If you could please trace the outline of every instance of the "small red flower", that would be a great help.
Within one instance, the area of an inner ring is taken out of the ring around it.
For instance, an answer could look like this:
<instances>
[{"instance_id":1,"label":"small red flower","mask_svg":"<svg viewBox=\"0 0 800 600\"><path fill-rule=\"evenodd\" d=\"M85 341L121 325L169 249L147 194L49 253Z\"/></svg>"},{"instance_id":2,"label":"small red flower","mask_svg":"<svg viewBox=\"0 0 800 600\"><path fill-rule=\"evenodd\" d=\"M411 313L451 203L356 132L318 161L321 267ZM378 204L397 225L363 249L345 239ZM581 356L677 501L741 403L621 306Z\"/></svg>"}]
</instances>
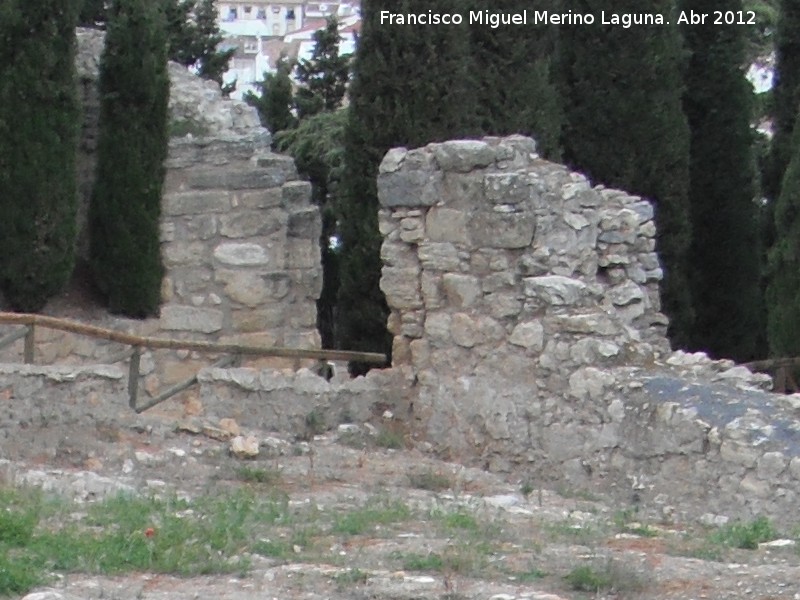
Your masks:
<instances>
[{"instance_id":1,"label":"small red flower","mask_svg":"<svg viewBox=\"0 0 800 600\"><path fill-rule=\"evenodd\" d=\"M144 535L148 538L150 538L154 537L155 533L155 529L151 527L149 527L144 531Z\"/></svg>"}]
</instances>

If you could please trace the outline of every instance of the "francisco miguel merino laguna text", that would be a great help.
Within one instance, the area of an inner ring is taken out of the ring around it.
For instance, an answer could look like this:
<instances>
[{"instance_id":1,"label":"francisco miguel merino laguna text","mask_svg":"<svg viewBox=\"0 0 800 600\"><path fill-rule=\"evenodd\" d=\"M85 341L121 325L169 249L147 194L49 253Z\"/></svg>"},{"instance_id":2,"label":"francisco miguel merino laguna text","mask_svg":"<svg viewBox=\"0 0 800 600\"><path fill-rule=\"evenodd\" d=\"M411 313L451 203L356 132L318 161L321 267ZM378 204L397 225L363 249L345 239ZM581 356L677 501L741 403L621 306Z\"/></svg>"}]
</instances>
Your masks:
<instances>
[{"instance_id":1,"label":"francisco miguel merino laguna text","mask_svg":"<svg viewBox=\"0 0 800 600\"><path fill-rule=\"evenodd\" d=\"M599 19L592 13L576 13L570 10L562 13L555 13L548 11L529 11L525 11L514 13L501 13L485 10L481 11L469 11L466 22L470 24L487 25L494 29L504 25L526 25L530 23L534 25L591 25L596 23L603 25L617 25L627 29L633 25L661 25L666 23L663 15L656 13L616 13L601 11ZM416 13L394 13L383 9L380 13L380 25L459 25L465 22L464 14L456 13L439 13L431 11Z\"/></svg>"}]
</instances>

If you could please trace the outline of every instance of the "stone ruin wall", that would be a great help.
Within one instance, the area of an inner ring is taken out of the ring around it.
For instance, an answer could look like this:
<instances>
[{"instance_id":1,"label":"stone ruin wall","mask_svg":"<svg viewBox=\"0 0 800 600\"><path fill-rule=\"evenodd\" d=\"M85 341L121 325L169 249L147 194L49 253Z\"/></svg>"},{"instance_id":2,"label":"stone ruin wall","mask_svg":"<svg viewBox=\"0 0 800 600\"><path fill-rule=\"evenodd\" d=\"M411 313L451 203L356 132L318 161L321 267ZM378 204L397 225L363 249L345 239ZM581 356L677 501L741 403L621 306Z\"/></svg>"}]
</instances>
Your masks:
<instances>
[{"instance_id":1,"label":"stone ruin wall","mask_svg":"<svg viewBox=\"0 0 800 600\"><path fill-rule=\"evenodd\" d=\"M102 310L87 313L95 325L151 336L312 349L321 347L316 326L316 302L322 286L319 242L321 221L318 209L310 203L311 184L300 180L291 158L271 153L269 132L261 127L255 109L243 103L222 99L218 86L195 77L179 65L170 64L172 126L186 135L170 138L161 220L162 256L165 268L160 318L141 321L96 314ZM80 204L79 261L88 255L86 216L93 183L99 107L97 82L103 34L93 30L79 30L78 74L85 115L77 160ZM84 364L103 361L125 348L120 345L41 328L36 333L37 363ZM218 357L187 352L147 351L142 358L141 403L165 387L190 377ZM296 369L299 361L273 358L256 360L249 364ZM22 341L0 352L1 360L18 362L22 354ZM190 393L184 397L196 405L197 398ZM13 328L0 325L0 336Z\"/></svg>"},{"instance_id":2,"label":"stone ruin wall","mask_svg":"<svg viewBox=\"0 0 800 600\"><path fill-rule=\"evenodd\" d=\"M653 210L649 202L619 191L591 186L585 177L538 158L531 139L513 137L432 144L416 150L393 149L384 157L378 180L384 268L381 285L390 306L394 364L416 383L411 420L415 431L441 454L565 489L612 494L624 506L664 519L701 518L710 523L765 514L787 525L800 520L794 510L800 493L800 423L795 419L800 399L769 396L770 377L700 354L671 353L665 335L666 318L659 312L658 284L662 276L655 250Z\"/></svg>"},{"instance_id":3,"label":"stone ruin wall","mask_svg":"<svg viewBox=\"0 0 800 600\"><path fill-rule=\"evenodd\" d=\"M391 150L382 162L378 182L384 265L381 284L391 310L388 326L394 335L393 364L410 366L421 385L417 415L428 437L437 441L440 450L455 456L485 456L490 467L506 469L522 462L532 443L531 428L544 413L560 404L565 391L580 387L581 368L609 369L622 365L646 365L670 351L664 334L666 319L659 311L658 283L662 275L655 249L653 210L651 203L616 190L592 188L585 177L539 158L530 138L515 137L477 141L453 141L413 150ZM562 423L567 415L559 414L547 418Z\"/></svg>"},{"instance_id":4,"label":"stone ruin wall","mask_svg":"<svg viewBox=\"0 0 800 600\"><path fill-rule=\"evenodd\" d=\"M669 351L657 294L661 273L655 253L652 205L620 191L592 187L583 176L539 159L531 139L512 137L434 144L415 150L394 149L386 156L379 175L384 271L381 285L392 310L389 325L394 335L394 367L351 381L342 376L328 382L307 371L261 369L298 366L275 360L233 369L203 368L198 389L177 408L180 415L197 415L211 423L232 416L245 428L303 430L308 413L320 414L327 425L379 418L388 410L409 426L411 436L450 458L515 473L535 484L615 495L620 503L666 519L702 518L711 523L763 514L793 525L800 486L800 436L795 416L800 400L760 392L769 381L729 362ZM192 134L171 142L162 228L165 261L164 306L160 320L132 321L104 316L96 324L149 335L317 347L314 301L319 292L318 219L309 202L309 185L299 181L289 159L269 153L268 140L245 105L221 102L216 90L190 78L171 102L173 119ZM86 367L118 351L120 347L39 330L39 362L62 365L0 367L0 440L14 437L19 426L147 419L128 412L124 366ZM189 353L145 354L141 363L145 394L190 376L214 358ZM94 126L89 122L84 131L82 171L89 174ZM81 82L91 105L97 61L82 54L89 65ZM16 363L21 355L20 342L0 357ZM175 79L188 76L172 67Z\"/></svg>"}]
</instances>

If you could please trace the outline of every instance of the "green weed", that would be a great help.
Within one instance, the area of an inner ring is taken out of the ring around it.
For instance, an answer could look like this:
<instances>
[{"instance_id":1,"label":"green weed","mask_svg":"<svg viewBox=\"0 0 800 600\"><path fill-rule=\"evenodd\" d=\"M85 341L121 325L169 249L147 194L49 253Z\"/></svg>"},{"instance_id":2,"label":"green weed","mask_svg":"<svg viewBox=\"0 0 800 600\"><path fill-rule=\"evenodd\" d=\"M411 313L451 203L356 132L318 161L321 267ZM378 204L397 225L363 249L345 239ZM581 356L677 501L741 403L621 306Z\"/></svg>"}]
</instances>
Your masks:
<instances>
[{"instance_id":1,"label":"green weed","mask_svg":"<svg viewBox=\"0 0 800 600\"><path fill-rule=\"evenodd\" d=\"M407 521L411 516L411 511L406 505L398 501L379 500L371 502L364 506L337 516L334 521L332 529L333 533L349 535L359 535L373 530L378 525L385 525Z\"/></svg>"},{"instance_id":2,"label":"green weed","mask_svg":"<svg viewBox=\"0 0 800 600\"><path fill-rule=\"evenodd\" d=\"M410 484L414 488L437 492L453 488L454 483L451 477L440 472L431 469L427 469L417 473L413 473L408 476Z\"/></svg>"},{"instance_id":3,"label":"green weed","mask_svg":"<svg viewBox=\"0 0 800 600\"><path fill-rule=\"evenodd\" d=\"M720 527L717 531L713 532L709 538L711 542L725 546L742 549L757 549L759 543L766 542L774 539L779 536L771 523L766 517L760 517L748 523L742 523L738 522Z\"/></svg>"}]
</instances>

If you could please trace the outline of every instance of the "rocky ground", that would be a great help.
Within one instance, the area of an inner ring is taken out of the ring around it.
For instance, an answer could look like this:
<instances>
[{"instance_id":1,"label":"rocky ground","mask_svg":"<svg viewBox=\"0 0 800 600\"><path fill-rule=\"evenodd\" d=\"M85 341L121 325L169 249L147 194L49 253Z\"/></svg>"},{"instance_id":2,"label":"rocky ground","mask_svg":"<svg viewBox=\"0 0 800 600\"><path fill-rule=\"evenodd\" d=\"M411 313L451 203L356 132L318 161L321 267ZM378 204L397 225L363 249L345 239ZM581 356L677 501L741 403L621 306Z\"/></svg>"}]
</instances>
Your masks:
<instances>
[{"instance_id":1,"label":"rocky ground","mask_svg":"<svg viewBox=\"0 0 800 600\"><path fill-rule=\"evenodd\" d=\"M276 526L266 534L289 550L248 555L249 568L238 574L184 578L144 573L114 577L58 573L52 583L25 596L29 600L200 598L415 599L555 600L571 598L682 599L800 599L800 555L786 540L752 550L732 549L719 540L719 528L697 524L645 522L599 498L553 489L434 459L423 445L412 446L399 423L387 415L372 424L343 424L336 430L315 434L313 421L304 440L264 431L238 431L235 422L207 423L198 418L189 420L167 413L126 418L98 425L92 430L30 429L3 449L2 479L9 485L37 485L88 504L120 492L148 495L175 492L188 498L227 493L236 488L250 488L263 495L283 494L294 514L292 527ZM295 544L295 534L299 525L311 532ZM342 527L356 518L367 519L355 528ZM790 539L799 532L779 532L773 537ZM231 453L232 444L239 449L239 458Z\"/></svg>"}]
</instances>

